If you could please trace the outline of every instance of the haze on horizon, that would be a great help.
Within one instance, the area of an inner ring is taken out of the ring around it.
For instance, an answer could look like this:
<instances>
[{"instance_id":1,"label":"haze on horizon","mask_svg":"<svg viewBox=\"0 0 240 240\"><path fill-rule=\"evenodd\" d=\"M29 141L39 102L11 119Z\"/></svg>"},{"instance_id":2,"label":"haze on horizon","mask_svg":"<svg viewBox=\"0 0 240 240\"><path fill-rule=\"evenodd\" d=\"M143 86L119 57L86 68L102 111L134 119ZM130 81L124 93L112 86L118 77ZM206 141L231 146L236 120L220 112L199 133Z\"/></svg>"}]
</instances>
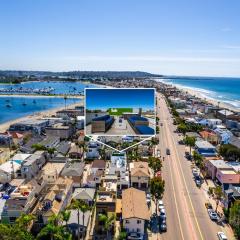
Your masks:
<instances>
[{"instance_id":1,"label":"haze on horizon","mask_svg":"<svg viewBox=\"0 0 240 240\"><path fill-rule=\"evenodd\" d=\"M120 1L104 0L81 1L77 0L43 0L39 1L23 0L14 0L10 1L1 1L0 27L1 31L0 44L0 70L39 70L62 71L76 70L103 71L144 71L161 74L171 75L210 76L225 76L240 77L240 21L239 14L240 0L224 1L214 0L210 1L178 0L161 1L157 0L142 1L136 0L124 0Z\"/></svg>"}]
</instances>

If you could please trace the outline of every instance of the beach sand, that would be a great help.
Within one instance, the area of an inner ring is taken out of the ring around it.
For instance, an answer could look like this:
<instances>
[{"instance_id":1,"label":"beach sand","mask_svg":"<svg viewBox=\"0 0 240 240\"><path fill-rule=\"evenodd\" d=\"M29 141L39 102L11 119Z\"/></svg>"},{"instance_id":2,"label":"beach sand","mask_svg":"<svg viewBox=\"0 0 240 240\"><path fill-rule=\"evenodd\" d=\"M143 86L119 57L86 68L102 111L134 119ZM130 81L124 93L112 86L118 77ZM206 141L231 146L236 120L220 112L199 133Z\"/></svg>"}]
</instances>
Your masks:
<instances>
[{"instance_id":1,"label":"beach sand","mask_svg":"<svg viewBox=\"0 0 240 240\"><path fill-rule=\"evenodd\" d=\"M224 108L235 112L239 112L240 110L240 108L238 108L226 103L212 99L210 95L209 98L205 96L203 96L201 92L199 92L196 90L191 89L177 86L175 87L185 92L187 92L193 96L195 96L203 100L205 100L209 103L214 104L212 105L218 106L218 104L220 108Z\"/></svg>"},{"instance_id":2,"label":"beach sand","mask_svg":"<svg viewBox=\"0 0 240 240\"><path fill-rule=\"evenodd\" d=\"M62 107L55 108L40 112L34 113L30 115L29 115L19 118L13 120L0 124L0 132L4 132L8 129L10 125L18 122L27 120L32 119L30 120L36 119L40 119L45 117L49 117L56 114L54 113L58 112L57 111L65 109L65 107L64 106L60 106ZM74 108L75 106L79 106L83 105L83 102L78 102L78 103L67 105L67 108Z\"/></svg>"}]
</instances>

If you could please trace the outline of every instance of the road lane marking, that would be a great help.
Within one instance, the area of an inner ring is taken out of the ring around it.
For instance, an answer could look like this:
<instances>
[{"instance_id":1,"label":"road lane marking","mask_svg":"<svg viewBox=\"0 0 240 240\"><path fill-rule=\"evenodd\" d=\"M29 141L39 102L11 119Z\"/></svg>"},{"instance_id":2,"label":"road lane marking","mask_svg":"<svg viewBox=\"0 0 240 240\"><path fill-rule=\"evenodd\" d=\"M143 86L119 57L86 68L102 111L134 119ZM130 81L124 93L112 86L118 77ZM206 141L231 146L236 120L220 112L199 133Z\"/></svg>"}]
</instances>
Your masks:
<instances>
[{"instance_id":1,"label":"road lane marking","mask_svg":"<svg viewBox=\"0 0 240 240\"><path fill-rule=\"evenodd\" d=\"M200 234L200 236L202 240L204 239L199 225L196 215L195 210L193 206L191 198L189 192L186 182L183 172L181 165L181 162L179 161L180 157L179 159L178 149L176 147L175 141L172 135L172 133L168 127L167 127L173 142L174 149L175 149L178 161L180 168L181 173L183 178L185 187L187 192L188 197L190 202L191 208L193 212L194 218L197 225L198 230Z\"/></svg>"},{"instance_id":2,"label":"road lane marking","mask_svg":"<svg viewBox=\"0 0 240 240\"><path fill-rule=\"evenodd\" d=\"M178 206L177 202L175 189L173 179L171 168L171 166L169 166L169 170L171 178L171 182L173 190L173 193L175 205L176 209L177 215L179 226L180 231L181 235L181 238L184 240L184 238L181 224L180 217L179 213ZM164 135L165 135L163 130L162 132L163 138L161 139L166 139Z\"/></svg>"}]
</instances>

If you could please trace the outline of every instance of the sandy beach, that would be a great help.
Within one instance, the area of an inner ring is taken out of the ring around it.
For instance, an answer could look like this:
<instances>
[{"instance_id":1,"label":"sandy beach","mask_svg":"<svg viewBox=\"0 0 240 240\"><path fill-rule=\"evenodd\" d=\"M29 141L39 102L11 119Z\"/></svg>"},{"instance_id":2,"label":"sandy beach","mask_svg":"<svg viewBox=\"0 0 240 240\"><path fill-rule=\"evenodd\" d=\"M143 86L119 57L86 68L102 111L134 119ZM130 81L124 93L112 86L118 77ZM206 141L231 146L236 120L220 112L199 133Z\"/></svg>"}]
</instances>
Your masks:
<instances>
[{"instance_id":1,"label":"sandy beach","mask_svg":"<svg viewBox=\"0 0 240 240\"><path fill-rule=\"evenodd\" d=\"M34 97L35 98L64 98L65 95L46 95L30 94L0 94L0 97L14 97L18 98L16 97L32 98ZM67 98L76 98L81 99L85 97L82 95L76 95L78 96L72 95L67 95Z\"/></svg>"},{"instance_id":2,"label":"sandy beach","mask_svg":"<svg viewBox=\"0 0 240 240\"><path fill-rule=\"evenodd\" d=\"M18 122L21 121L32 119L40 119L45 117L49 117L56 114L54 113L58 112L57 111L65 109L65 107L64 106L60 106L62 107L55 108L40 112L34 113L30 115L29 115L19 118L13 120L0 124L0 132L4 132L8 129L10 125ZM74 108L75 106L79 106L83 105L83 102L78 102L78 103L67 105L67 108Z\"/></svg>"},{"instance_id":3,"label":"sandy beach","mask_svg":"<svg viewBox=\"0 0 240 240\"><path fill-rule=\"evenodd\" d=\"M203 94L195 90L188 88L181 87L177 86L177 88L185 92L187 92L193 96L195 96L203 100L205 100L210 103L217 106L219 105L219 107L228 109L235 112L239 112L240 110L240 108L238 108L226 103L212 99L211 96L207 97L202 95Z\"/></svg>"}]
</instances>

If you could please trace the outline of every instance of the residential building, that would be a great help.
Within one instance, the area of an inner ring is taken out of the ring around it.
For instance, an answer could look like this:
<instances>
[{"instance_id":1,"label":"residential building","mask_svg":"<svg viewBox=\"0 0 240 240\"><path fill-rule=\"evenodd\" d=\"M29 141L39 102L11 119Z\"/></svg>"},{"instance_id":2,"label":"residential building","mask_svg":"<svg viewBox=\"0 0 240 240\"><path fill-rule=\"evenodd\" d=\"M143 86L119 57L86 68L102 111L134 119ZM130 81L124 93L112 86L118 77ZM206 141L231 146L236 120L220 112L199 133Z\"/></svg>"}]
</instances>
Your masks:
<instances>
[{"instance_id":1,"label":"residential building","mask_svg":"<svg viewBox=\"0 0 240 240\"><path fill-rule=\"evenodd\" d=\"M204 157L213 157L217 155L216 150L216 149L213 145L206 141L204 141L198 140L200 141L196 141L195 146L196 151Z\"/></svg>"},{"instance_id":2,"label":"residential building","mask_svg":"<svg viewBox=\"0 0 240 240\"><path fill-rule=\"evenodd\" d=\"M214 145L218 144L219 140L218 136L215 132L211 131L203 130L205 131L202 131L199 133L203 140L204 139L206 141L210 142L212 144L216 144Z\"/></svg>"},{"instance_id":3,"label":"residential building","mask_svg":"<svg viewBox=\"0 0 240 240\"><path fill-rule=\"evenodd\" d=\"M96 211L95 226L95 230L97 234L102 232L104 228L101 222L99 222L99 217L98 219L99 214L104 214L108 216L110 216L113 214L115 214L116 206L116 193L112 192L104 191L98 191L96 199Z\"/></svg>"},{"instance_id":4,"label":"residential building","mask_svg":"<svg viewBox=\"0 0 240 240\"><path fill-rule=\"evenodd\" d=\"M150 213L147 205L145 192L134 188L130 188L125 190L122 192L122 220L123 228L129 233L138 233L143 237L145 233L145 230L146 222L150 220Z\"/></svg>"},{"instance_id":5,"label":"residential building","mask_svg":"<svg viewBox=\"0 0 240 240\"><path fill-rule=\"evenodd\" d=\"M23 161L21 168L21 174L23 178L29 180L35 177L40 171L46 162L47 156L45 151L36 151L36 152Z\"/></svg>"},{"instance_id":6,"label":"residential building","mask_svg":"<svg viewBox=\"0 0 240 240\"><path fill-rule=\"evenodd\" d=\"M48 136L45 138L40 142L38 143L41 145L47 148L56 148L60 142L60 138L55 136Z\"/></svg>"},{"instance_id":7,"label":"residential building","mask_svg":"<svg viewBox=\"0 0 240 240\"><path fill-rule=\"evenodd\" d=\"M36 119L35 120L31 119L31 120L20 121L20 122L12 124L9 128L9 132L31 132L37 134L41 134L42 131L49 125L49 121L48 120Z\"/></svg>"},{"instance_id":8,"label":"residential building","mask_svg":"<svg viewBox=\"0 0 240 240\"><path fill-rule=\"evenodd\" d=\"M90 141L92 142L89 142L87 151L86 156L86 158L91 159L98 159L100 157L99 150L98 151L99 147L98 144L96 142Z\"/></svg>"},{"instance_id":9,"label":"residential building","mask_svg":"<svg viewBox=\"0 0 240 240\"><path fill-rule=\"evenodd\" d=\"M73 187L81 187L82 178L85 164L83 163L85 162L74 161L70 161L68 162L67 162L62 170L60 175L63 177L68 177L72 179L73 181Z\"/></svg>"},{"instance_id":10,"label":"residential building","mask_svg":"<svg viewBox=\"0 0 240 240\"><path fill-rule=\"evenodd\" d=\"M73 135L74 131L74 129L72 125L70 124L67 125L62 123L57 123L53 125L46 128L45 131L47 136L52 136L59 137L61 139L68 139Z\"/></svg>"},{"instance_id":11,"label":"residential building","mask_svg":"<svg viewBox=\"0 0 240 240\"><path fill-rule=\"evenodd\" d=\"M51 184L49 183L54 183L58 178L59 177L61 172L65 165L65 163L46 162L48 163L43 167L41 172L40 179L41 179L45 182Z\"/></svg>"},{"instance_id":12,"label":"residential building","mask_svg":"<svg viewBox=\"0 0 240 240\"><path fill-rule=\"evenodd\" d=\"M101 171L105 171L106 163L106 161L104 160L95 160L92 162L91 169L91 173L95 174L96 172L100 170Z\"/></svg>"},{"instance_id":13,"label":"residential building","mask_svg":"<svg viewBox=\"0 0 240 240\"><path fill-rule=\"evenodd\" d=\"M69 204L71 199L72 189L73 180L69 178L65 178L59 177L55 182L50 185L50 188L42 201L39 205L36 213L38 216L38 224L40 224L44 225L48 223L48 219L55 214L56 215L58 215L61 211L65 209L68 204Z\"/></svg>"},{"instance_id":14,"label":"residential building","mask_svg":"<svg viewBox=\"0 0 240 240\"><path fill-rule=\"evenodd\" d=\"M89 223L90 223L90 219L91 213L90 211L85 212L84 215L84 223L83 220L83 214L80 210L78 217L78 211L76 210L70 210L71 214L70 213L70 218L67 224L68 227L72 234L72 239L78 239L78 230L80 234L80 239L84 239L85 235L86 237L86 233ZM78 220L79 218L79 222Z\"/></svg>"},{"instance_id":15,"label":"residential building","mask_svg":"<svg viewBox=\"0 0 240 240\"><path fill-rule=\"evenodd\" d=\"M133 162L129 164L130 172L131 186L136 188L143 189L147 189L149 185L150 177L150 171L147 162L143 162L139 161L140 162Z\"/></svg>"},{"instance_id":16,"label":"residential building","mask_svg":"<svg viewBox=\"0 0 240 240\"><path fill-rule=\"evenodd\" d=\"M70 147L69 154L68 152L70 158L75 159L81 159L83 155L83 153L81 149L78 145L74 144L72 144L71 149Z\"/></svg>"},{"instance_id":17,"label":"residential building","mask_svg":"<svg viewBox=\"0 0 240 240\"><path fill-rule=\"evenodd\" d=\"M72 198L76 200L82 200L86 202L89 206L93 206L94 202L95 195L96 193L96 189L92 188L75 188L75 190L74 190Z\"/></svg>"},{"instance_id":18,"label":"residential building","mask_svg":"<svg viewBox=\"0 0 240 240\"><path fill-rule=\"evenodd\" d=\"M11 224L13 224L18 217L23 213L28 214L33 210L34 206L38 199L36 196L37 196L40 191L42 187L42 186L38 184L34 179L26 184L23 184L16 188L11 194L11 198L7 199L5 203L5 206L3 210L1 215L2 223Z\"/></svg>"},{"instance_id":19,"label":"residential building","mask_svg":"<svg viewBox=\"0 0 240 240\"><path fill-rule=\"evenodd\" d=\"M227 170L232 168L223 160L221 159L219 160L207 160L205 163L205 168L206 166L208 176L213 180L217 179L216 178L217 171L218 169Z\"/></svg>"}]
</instances>

